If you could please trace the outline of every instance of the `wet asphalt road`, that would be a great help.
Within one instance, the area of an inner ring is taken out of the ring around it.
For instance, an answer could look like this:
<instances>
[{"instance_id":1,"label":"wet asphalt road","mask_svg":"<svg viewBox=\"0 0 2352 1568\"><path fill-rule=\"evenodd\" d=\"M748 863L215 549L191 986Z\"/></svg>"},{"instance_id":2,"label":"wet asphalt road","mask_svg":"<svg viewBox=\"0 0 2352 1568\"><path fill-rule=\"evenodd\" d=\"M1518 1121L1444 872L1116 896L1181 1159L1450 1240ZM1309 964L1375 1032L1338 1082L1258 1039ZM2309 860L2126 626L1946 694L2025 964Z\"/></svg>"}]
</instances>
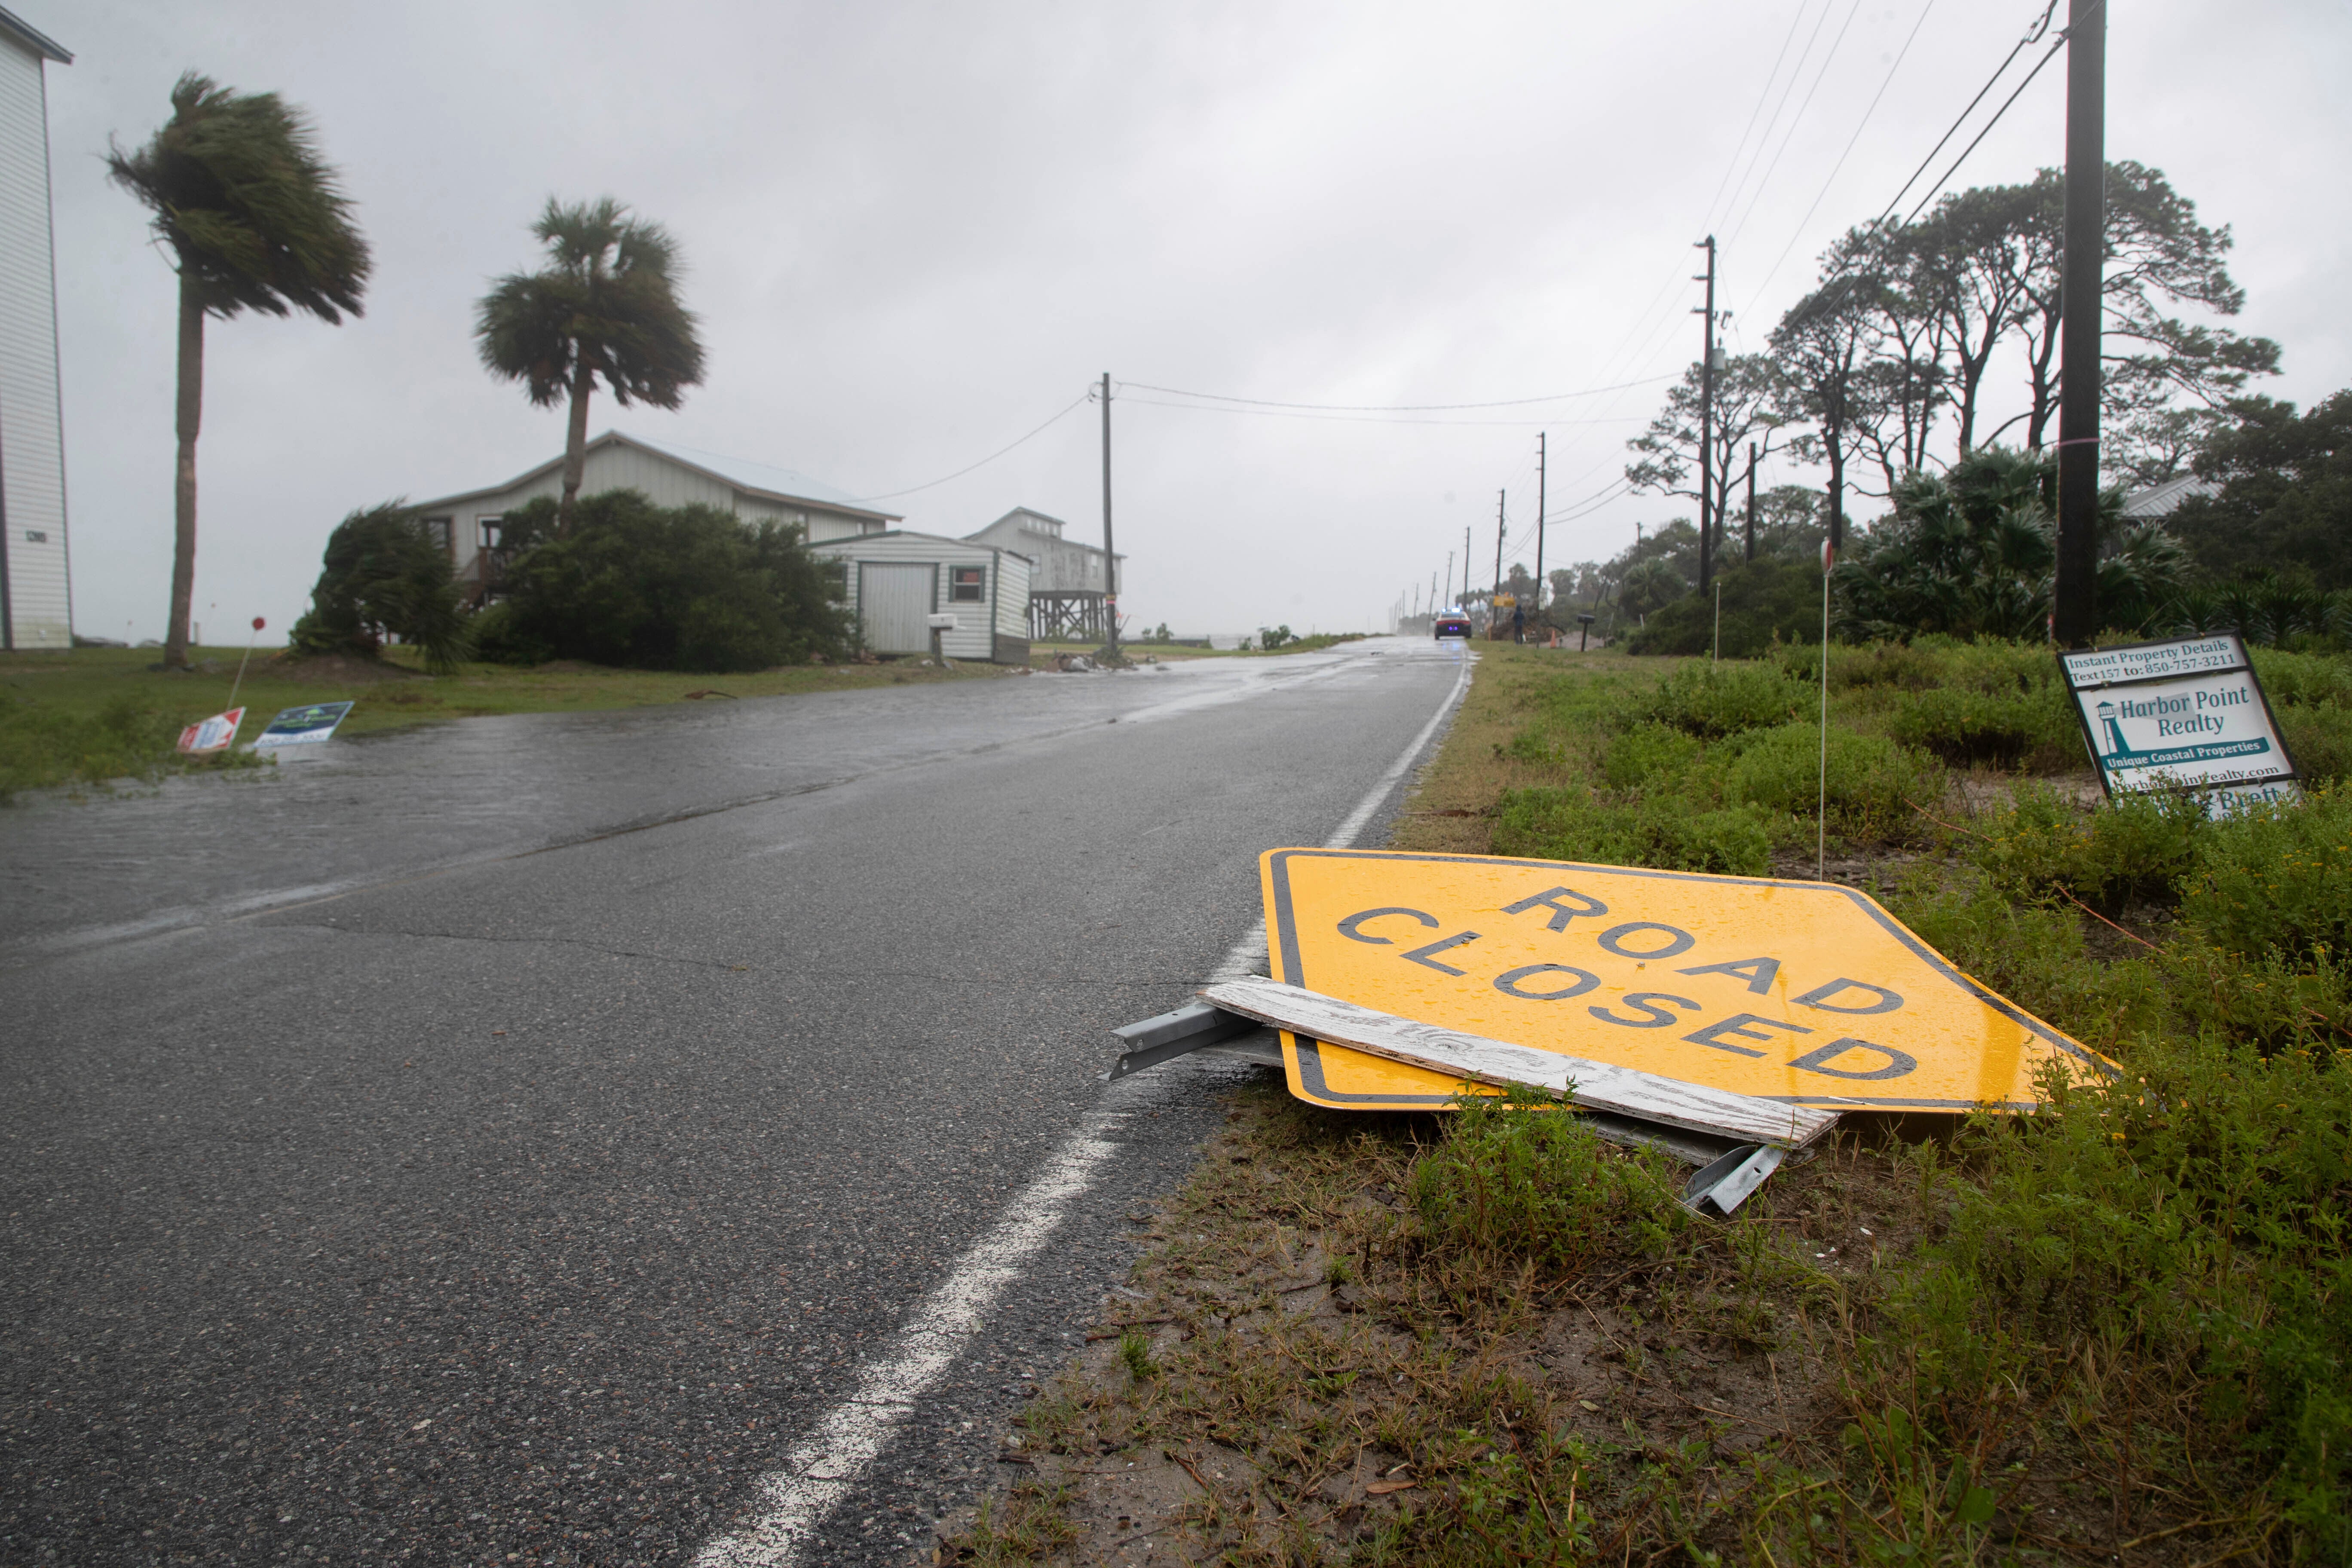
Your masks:
<instances>
[{"instance_id":1,"label":"wet asphalt road","mask_svg":"<svg viewBox=\"0 0 2352 1568\"><path fill-rule=\"evenodd\" d=\"M37 802L0 812L1 1103L0 1563L679 1563L751 1505L751 1481L851 1387L856 1369L1103 1095L1108 1027L1180 1003L1252 923L1261 849L1323 840L1446 700L1458 653L1381 640L1321 654L1114 676L1048 677L595 715L473 721L334 747L269 774L186 782L136 799ZM1180 1180L1216 1118L1222 1068L1185 1064L1128 1081L1124 1148L958 1363L828 1521L812 1563L928 1563L931 1520L985 1483L1003 1414L1061 1362L1132 1255L1143 1206Z\"/></svg>"}]
</instances>

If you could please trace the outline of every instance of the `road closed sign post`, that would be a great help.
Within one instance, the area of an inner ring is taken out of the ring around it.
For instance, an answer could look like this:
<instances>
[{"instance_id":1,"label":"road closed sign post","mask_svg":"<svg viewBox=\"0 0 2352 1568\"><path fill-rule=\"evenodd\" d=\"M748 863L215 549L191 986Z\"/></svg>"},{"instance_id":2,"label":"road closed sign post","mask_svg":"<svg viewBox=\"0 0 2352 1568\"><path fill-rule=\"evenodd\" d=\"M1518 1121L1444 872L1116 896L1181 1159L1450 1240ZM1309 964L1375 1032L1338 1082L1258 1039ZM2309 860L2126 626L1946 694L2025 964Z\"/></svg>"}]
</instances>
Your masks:
<instances>
[{"instance_id":1,"label":"road closed sign post","mask_svg":"<svg viewBox=\"0 0 2352 1568\"><path fill-rule=\"evenodd\" d=\"M2296 772L2242 642L2235 633L2061 653L2061 665L2106 794L2172 788L2195 792L2210 815L2225 815L2252 804L2299 799Z\"/></svg>"},{"instance_id":2,"label":"road closed sign post","mask_svg":"<svg viewBox=\"0 0 2352 1568\"><path fill-rule=\"evenodd\" d=\"M1268 851L1260 862L1275 980L1368 1008L1471 1036L1798 1108L1957 1112L2032 1108L2053 1065L2079 1081L2112 1076L2115 1065L1964 974L1864 894L1843 886L1499 858L1297 848ZM1280 1039L1292 1093L1336 1110L1429 1110L1454 1102L1461 1079L1285 1031Z\"/></svg>"}]
</instances>

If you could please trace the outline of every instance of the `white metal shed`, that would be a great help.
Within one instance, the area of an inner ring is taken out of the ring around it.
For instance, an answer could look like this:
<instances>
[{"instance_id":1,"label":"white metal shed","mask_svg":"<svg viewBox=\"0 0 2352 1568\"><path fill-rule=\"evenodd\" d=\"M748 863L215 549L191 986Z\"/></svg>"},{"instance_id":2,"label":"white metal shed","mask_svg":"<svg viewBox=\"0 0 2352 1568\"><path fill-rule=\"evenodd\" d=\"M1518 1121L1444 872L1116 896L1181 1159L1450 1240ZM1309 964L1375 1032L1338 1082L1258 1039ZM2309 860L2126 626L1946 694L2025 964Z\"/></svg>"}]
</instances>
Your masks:
<instances>
[{"instance_id":1,"label":"white metal shed","mask_svg":"<svg viewBox=\"0 0 2352 1568\"><path fill-rule=\"evenodd\" d=\"M942 649L950 658L1023 664L1028 659L1029 600L1032 563L1026 556L996 547L908 531L894 530L813 544L813 553L845 563L848 601L866 647L879 655L928 654L930 647L928 616L936 614L954 614L959 624L942 636Z\"/></svg>"}]
</instances>

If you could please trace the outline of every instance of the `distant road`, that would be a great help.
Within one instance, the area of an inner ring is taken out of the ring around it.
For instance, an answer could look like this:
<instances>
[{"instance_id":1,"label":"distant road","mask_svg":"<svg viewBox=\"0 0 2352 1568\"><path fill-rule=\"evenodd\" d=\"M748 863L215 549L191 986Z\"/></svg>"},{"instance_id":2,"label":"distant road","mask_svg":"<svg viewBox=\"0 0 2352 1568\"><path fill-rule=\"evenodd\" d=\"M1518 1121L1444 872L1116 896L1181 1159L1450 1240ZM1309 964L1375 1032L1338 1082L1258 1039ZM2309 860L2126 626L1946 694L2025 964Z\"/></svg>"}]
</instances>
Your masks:
<instances>
[{"instance_id":1,"label":"distant road","mask_svg":"<svg viewBox=\"0 0 2352 1568\"><path fill-rule=\"evenodd\" d=\"M789 1517L793 1563L928 1563L931 1520L987 1479L990 1426L1061 1361L1134 1251L1132 1215L1179 1180L1218 1114L1216 1068L1166 1069L1104 1090L1110 1027L1181 1002L1252 927L1260 849L1327 839L1458 691L1459 650L1385 638L1306 656L596 714L477 720L352 742L262 776L174 782L146 796L0 808L0 1102L7 1107L0 1286L0 1562L664 1563L763 1550L744 1528ZM908 1352L989 1257L1020 1263L931 1363ZM817 1440L867 1457L838 1476L777 1489ZM853 1405L903 1366L927 1367L910 1401L869 1417ZM1028 1224L1030 1250L990 1253Z\"/></svg>"}]
</instances>

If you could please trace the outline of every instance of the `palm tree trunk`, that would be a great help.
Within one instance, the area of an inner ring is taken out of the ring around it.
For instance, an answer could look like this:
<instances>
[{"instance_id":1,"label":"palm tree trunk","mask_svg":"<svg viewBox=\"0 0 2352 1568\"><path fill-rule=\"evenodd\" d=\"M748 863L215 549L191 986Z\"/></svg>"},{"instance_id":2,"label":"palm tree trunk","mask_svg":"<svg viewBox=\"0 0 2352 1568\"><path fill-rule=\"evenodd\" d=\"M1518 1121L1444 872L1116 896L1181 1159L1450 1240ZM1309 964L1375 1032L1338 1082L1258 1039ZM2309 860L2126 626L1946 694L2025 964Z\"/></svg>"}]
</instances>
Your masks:
<instances>
[{"instance_id":1,"label":"palm tree trunk","mask_svg":"<svg viewBox=\"0 0 2352 1568\"><path fill-rule=\"evenodd\" d=\"M576 368L572 385L562 494L559 506L558 536L569 537L572 530L577 496L584 473L584 450L593 372L583 363Z\"/></svg>"},{"instance_id":2,"label":"palm tree trunk","mask_svg":"<svg viewBox=\"0 0 2352 1568\"><path fill-rule=\"evenodd\" d=\"M166 668L185 668L189 662L189 637L196 547L196 445L201 423L205 313L195 280L184 271L181 275L176 422L177 447L174 489L175 530L173 571L163 662Z\"/></svg>"}]
</instances>

